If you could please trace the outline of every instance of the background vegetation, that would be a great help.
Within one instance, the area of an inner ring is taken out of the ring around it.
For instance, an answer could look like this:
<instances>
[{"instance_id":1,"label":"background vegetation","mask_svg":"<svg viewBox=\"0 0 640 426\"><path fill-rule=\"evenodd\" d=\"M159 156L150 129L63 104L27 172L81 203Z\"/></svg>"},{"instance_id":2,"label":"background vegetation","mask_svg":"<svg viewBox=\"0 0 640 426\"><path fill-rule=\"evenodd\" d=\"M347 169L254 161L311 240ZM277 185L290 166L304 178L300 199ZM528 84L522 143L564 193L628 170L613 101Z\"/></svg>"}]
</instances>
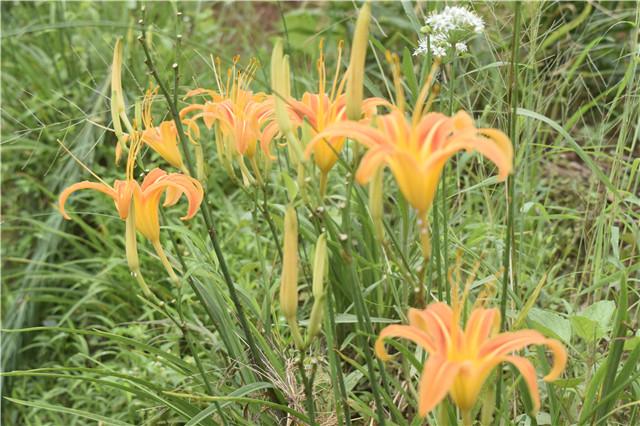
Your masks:
<instances>
[{"instance_id":1,"label":"background vegetation","mask_svg":"<svg viewBox=\"0 0 640 426\"><path fill-rule=\"evenodd\" d=\"M186 262L181 273L191 277L200 297L188 286L173 290L150 245L140 243L141 259L147 280L160 290L181 322L174 324L155 306L141 299L124 259L124 224L114 216L109 199L87 195L74 198L73 221L64 221L53 206L62 187L89 177L55 142L60 139L87 165L107 180L120 176L113 163L114 136L109 128L109 69L115 37L125 38L124 86L130 106L150 82L137 36L140 2L2 2L2 395L2 417L6 424L44 425L107 424L274 424L279 418L266 404L268 389L277 388L292 411L306 417L303 385L289 333L276 304L280 267L277 246L252 188L244 189L211 159L207 198L213 209L221 244L268 370L256 372L250 365L231 301L200 219L184 225L169 213L163 236L175 257L169 235L173 235ZM563 379L554 386L543 386L543 408L535 419L526 415L526 392L520 392L518 376L506 370L506 399L496 418L510 424L635 424L640 421L638 306L640 220L639 151L640 90L638 84L640 8L633 2L528 2L520 5L516 163L513 227L513 278L509 282L508 321L536 328L566 343L570 361ZM317 422L366 424L375 416L362 339L368 332L356 325L357 296L349 290L358 282L376 333L383 324L404 318L422 264L412 216L390 178L387 183L387 232L394 238L391 257L376 250L366 205L366 190L344 184L350 166L347 161L332 173L326 215L335 226L329 232L332 267L329 277L336 328L325 327L325 335L306 352L305 371L314 377ZM254 88L268 91L268 60L274 36L284 36L293 61L294 93L316 88L315 60L319 38L324 37L331 63L338 39L350 40L358 6L351 3L148 2L144 22L150 34L155 63L165 81L172 78L175 34L183 34L180 52L181 93L198 86L214 87L210 56L258 58L264 66L257 73ZM457 250L463 253L463 270L482 261L474 289L484 285L503 267L507 211L504 185L495 185L491 169L463 154L449 170L460 179L448 179L448 263L453 264ZM514 3L473 3L472 7L487 21L487 31L470 45L470 55L458 60L455 101L486 126L506 129L510 109L508 83L514 23ZM423 16L443 3L375 2L365 91L372 95L394 98L383 53L387 49L401 54L409 103L427 70L421 58L412 57ZM392 423L413 418L417 353L405 350L404 360L384 366L389 388L385 406ZM319 225L317 207L313 202L300 211L303 259L307 274ZM281 234L286 191L282 176L287 167L279 161L272 171L268 208ZM310 316L309 288L301 286L300 320ZM204 139L204 149L213 158L214 144ZM444 100L435 109L448 107Z\"/></svg>"}]
</instances>

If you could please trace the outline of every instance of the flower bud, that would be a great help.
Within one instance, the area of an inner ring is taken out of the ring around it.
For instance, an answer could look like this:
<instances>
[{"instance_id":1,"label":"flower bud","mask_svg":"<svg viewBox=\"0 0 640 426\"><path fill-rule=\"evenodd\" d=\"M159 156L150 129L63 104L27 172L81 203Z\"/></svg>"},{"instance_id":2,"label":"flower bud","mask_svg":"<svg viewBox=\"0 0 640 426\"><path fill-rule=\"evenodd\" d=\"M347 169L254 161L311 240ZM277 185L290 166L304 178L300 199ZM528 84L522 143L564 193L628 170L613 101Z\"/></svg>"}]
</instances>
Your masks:
<instances>
[{"instance_id":1,"label":"flower bud","mask_svg":"<svg viewBox=\"0 0 640 426\"><path fill-rule=\"evenodd\" d=\"M115 133L118 140L116 150L116 164L119 160L122 152L122 146L126 141L125 135L122 128L123 123L131 133L132 127L126 115L125 105L121 81L121 75L123 51L122 43L119 37L115 44L112 63L111 88L111 115Z\"/></svg>"},{"instance_id":2,"label":"flower bud","mask_svg":"<svg viewBox=\"0 0 640 426\"><path fill-rule=\"evenodd\" d=\"M370 5L367 1L360 10L356 25L352 47L348 72L349 73L346 85L346 111L348 119L353 120L360 120L362 113L363 87L365 58L368 45L369 29L368 31L371 15L371 9Z\"/></svg>"},{"instance_id":3,"label":"flower bud","mask_svg":"<svg viewBox=\"0 0 640 426\"><path fill-rule=\"evenodd\" d=\"M284 219L284 237L283 260L283 266L281 278L280 295L280 304L283 315L288 319L295 319L297 313L298 297L297 289L298 273L298 226L296 212L291 203L287 208Z\"/></svg>"},{"instance_id":4,"label":"flower bud","mask_svg":"<svg viewBox=\"0 0 640 426\"><path fill-rule=\"evenodd\" d=\"M314 298L314 302L310 316L307 340L307 344L315 337L321 328L324 310L324 300L325 296L324 287L324 282L327 271L327 251L326 236L323 232L318 238L315 249L313 272L312 292Z\"/></svg>"},{"instance_id":5,"label":"flower bud","mask_svg":"<svg viewBox=\"0 0 640 426\"><path fill-rule=\"evenodd\" d=\"M271 60L271 83L275 106L276 117L280 131L285 134L291 131L291 123L286 112L285 103L286 99L290 96L289 89L288 58L283 55L282 39L278 39L273 48Z\"/></svg>"}]
</instances>

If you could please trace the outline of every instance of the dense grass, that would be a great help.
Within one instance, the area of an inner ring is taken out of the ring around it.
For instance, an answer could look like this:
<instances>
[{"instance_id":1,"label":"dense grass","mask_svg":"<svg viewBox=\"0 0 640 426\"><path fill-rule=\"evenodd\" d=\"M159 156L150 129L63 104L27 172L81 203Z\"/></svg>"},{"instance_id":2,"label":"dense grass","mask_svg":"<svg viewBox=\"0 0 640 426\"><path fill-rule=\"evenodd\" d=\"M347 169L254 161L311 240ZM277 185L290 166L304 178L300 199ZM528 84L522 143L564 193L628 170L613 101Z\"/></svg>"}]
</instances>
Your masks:
<instances>
[{"instance_id":1,"label":"dense grass","mask_svg":"<svg viewBox=\"0 0 640 426\"><path fill-rule=\"evenodd\" d=\"M167 308L143 298L124 258L124 223L116 217L110 200L95 194L76 195L69 207L73 220L65 222L53 206L62 187L91 177L55 142L59 140L106 181L121 177L123 167L115 168L109 108L109 68L116 36L125 39L124 87L129 106L141 98L150 81L138 37L140 11L127 3L2 3L2 268L2 416L6 424L276 424L287 413L305 424L312 413L319 424L377 422L376 388L389 424L415 424L415 391L423 354L410 345L393 344L404 355L385 365L370 357L374 335L387 323L405 320L424 268L413 214L388 172L385 177L385 247L376 242L364 188L352 182L356 152L349 148L330 175L329 196L322 202L312 168L304 199L298 202L301 262L299 321L305 326L312 307L310 279L315 239L326 228L330 256L327 307L322 335L300 356L277 306L283 217L290 193L287 176L296 177L281 146L270 172L266 194L229 176L217 160L212 135L204 130L202 142L208 161L206 195L225 260L260 355L260 364L253 363L222 268L200 217L182 224L175 209L166 212L162 237L172 261L187 284L175 289L149 243L139 241L143 274ZM506 283L506 322L513 328L530 327L561 340L569 350L569 364L560 382L541 386L542 409L534 419L526 414L529 401L518 374L504 369L496 419L506 424L634 424L640 422L640 336L637 331L640 272L639 45L640 8L632 2L594 4L549 2L520 4L520 25L514 25L514 3L473 3L473 7L487 21L487 31L470 44L470 54L456 61L453 104L469 111L484 126L510 130L516 148L515 171L507 186L495 182L493 166L478 156L460 155L448 166L444 206L440 197L434 213L448 231L433 233L443 257L434 256L425 276L432 292L447 282L436 263L453 265L460 252L465 275L480 261L472 293L488 292L489 304L499 305ZM175 3L147 3L145 21L154 62L163 81L173 81L172 62L180 63L180 96L195 87L214 87L210 54L228 62L234 54L261 59L253 88L269 91L269 56L274 38L281 35L292 58L293 94L316 89L316 43L324 36L331 71L338 39L351 39L357 11L352 3L185 3L177 21ZM364 92L392 99L396 96L384 56L387 49L400 54L409 106L428 70L424 57L412 57L423 15L442 4L374 3ZM448 112L452 99L446 77L435 110ZM445 424L456 413L452 407L428 418L430 424ZM544 351L530 350L540 371L548 367ZM496 384L488 385L481 406L491 405ZM312 384L315 403L311 411L304 396ZM168 108L158 96L154 112L167 115ZM159 164L154 153L143 154L144 165ZM178 58L174 46L177 33L183 36Z\"/></svg>"}]
</instances>

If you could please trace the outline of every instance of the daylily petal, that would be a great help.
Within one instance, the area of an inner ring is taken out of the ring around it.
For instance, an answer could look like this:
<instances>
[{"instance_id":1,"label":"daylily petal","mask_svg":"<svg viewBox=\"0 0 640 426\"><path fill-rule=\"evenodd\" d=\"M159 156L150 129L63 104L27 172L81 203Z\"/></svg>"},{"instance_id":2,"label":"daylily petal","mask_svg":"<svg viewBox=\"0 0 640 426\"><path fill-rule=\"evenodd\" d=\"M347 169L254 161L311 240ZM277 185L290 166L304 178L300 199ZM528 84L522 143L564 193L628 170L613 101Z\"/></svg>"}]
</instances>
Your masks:
<instances>
[{"instance_id":1,"label":"daylily petal","mask_svg":"<svg viewBox=\"0 0 640 426\"><path fill-rule=\"evenodd\" d=\"M558 341L554 339L546 339L545 345L552 351L553 355L553 365L551 370L542 380L548 381L552 381L561 375L565 368L567 361L567 352L564 346Z\"/></svg>"},{"instance_id":2,"label":"daylily petal","mask_svg":"<svg viewBox=\"0 0 640 426\"><path fill-rule=\"evenodd\" d=\"M538 411L540 407L540 400L538 387L536 379L536 372L534 367L530 361L525 358L516 356L505 356L504 360L514 365L520 372L527 385L533 405L533 411L534 413Z\"/></svg>"},{"instance_id":3,"label":"daylily petal","mask_svg":"<svg viewBox=\"0 0 640 426\"><path fill-rule=\"evenodd\" d=\"M452 385L461 367L461 363L449 361L443 356L439 354L433 354L429 357L424 366L419 385L418 392L419 401L418 406L418 416L424 417L446 396Z\"/></svg>"},{"instance_id":4,"label":"daylily petal","mask_svg":"<svg viewBox=\"0 0 640 426\"><path fill-rule=\"evenodd\" d=\"M59 197L59 201L58 206L60 212L66 220L70 219L70 217L66 212L64 208L66 201L71 194L79 190L88 189L92 189L103 193L109 196L117 203L117 194L114 189L107 185L102 183L93 182L87 181L82 181L84 182L79 182L72 185L63 190ZM126 216L121 218L126 218Z\"/></svg>"},{"instance_id":5,"label":"daylily petal","mask_svg":"<svg viewBox=\"0 0 640 426\"><path fill-rule=\"evenodd\" d=\"M480 343L486 341L500 323L500 312L496 309L488 309L478 308L473 310L466 325L464 338L466 346L472 351L478 351Z\"/></svg>"},{"instance_id":6,"label":"daylily petal","mask_svg":"<svg viewBox=\"0 0 640 426\"><path fill-rule=\"evenodd\" d=\"M383 148L377 147L369 150L367 152L363 157L358 168L355 176L357 181L362 184L367 183L380 166L384 163L385 159L388 154Z\"/></svg>"},{"instance_id":7,"label":"daylily petal","mask_svg":"<svg viewBox=\"0 0 640 426\"><path fill-rule=\"evenodd\" d=\"M390 359L389 355L386 351L384 344L384 339L390 337L401 337L410 340L423 348L428 352L432 352L436 351L436 347L433 342L431 337L425 332L413 326L399 325L394 324L386 327L381 331L375 345L376 354L381 360L386 361Z\"/></svg>"},{"instance_id":8,"label":"daylily petal","mask_svg":"<svg viewBox=\"0 0 640 426\"><path fill-rule=\"evenodd\" d=\"M429 305L425 310L418 310L410 309L409 314L410 323L426 331L432 338L438 350L445 353L451 342L452 327L460 327L453 323L453 310L446 304L441 302L437 302Z\"/></svg>"}]
</instances>

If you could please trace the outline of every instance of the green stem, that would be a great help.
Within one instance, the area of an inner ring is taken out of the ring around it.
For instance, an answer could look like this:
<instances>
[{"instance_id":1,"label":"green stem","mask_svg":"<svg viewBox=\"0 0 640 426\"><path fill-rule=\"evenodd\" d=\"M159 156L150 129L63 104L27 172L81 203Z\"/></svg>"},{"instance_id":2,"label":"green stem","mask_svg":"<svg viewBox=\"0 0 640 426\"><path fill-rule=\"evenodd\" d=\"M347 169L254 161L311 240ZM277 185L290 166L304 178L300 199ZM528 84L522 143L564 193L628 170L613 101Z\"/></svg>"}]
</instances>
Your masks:
<instances>
[{"instance_id":1,"label":"green stem","mask_svg":"<svg viewBox=\"0 0 640 426\"><path fill-rule=\"evenodd\" d=\"M504 271L502 284L500 305L501 321L500 328L504 331L506 323L506 310L508 294L508 286L510 281L516 286L516 278L513 264L515 257L514 225L515 193L514 189L516 169L514 165L513 175L509 176L506 182L507 202L507 221L504 245L504 250L503 263ZM520 28L521 23L520 14L521 6L519 0L514 3L515 15L512 43L511 62L509 82L509 103L510 107L508 123L509 136L513 144L514 151L516 151L517 141L516 115L518 102L518 88L517 67L519 52ZM503 397L501 389L502 385L502 369L498 369L496 393L496 411L500 411Z\"/></svg>"},{"instance_id":2,"label":"green stem","mask_svg":"<svg viewBox=\"0 0 640 426\"><path fill-rule=\"evenodd\" d=\"M180 286L180 281L175 272L169 260L166 255L160 242L160 240L156 240L151 242L171 280L176 286Z\"/></svg>"},{"instance_id":3,"label":"green stem","mask_svg":"<svg viewBox=\"0 0 640 426\"><path fill-rule=\"evenodd\" d=\"M448 275L448 271L449 267L448 262L448 251L449 247L448 230L448 217L447 194L447 165L445 162L443 169L441 180L441 197L442 219L442 227L443 245L442 249L443 259L443 266L442 275L444 281ZM455 53L450 66L450 76L449 93L450 97L449 106L449 115L452 117L455 109L455 85L456 81L455 68ZM447 303L451 303L451 290L448 286L445 295Z\"/></svg>"},{"instance_id":4,"label":"green stem","mask_svg":"<svg viewBox=\"0 0 640 426\"><path fill-rule=\"evenodd\" d=\"M314 425L316 424L315 417L315 411L313 395L313 384L307 375L304 363L305 355L304 349L300 349L300 353L298 361L298 368L300 372L305 390L305 399L307 411L311 424Z\"/></svg>"}]
</instances>

